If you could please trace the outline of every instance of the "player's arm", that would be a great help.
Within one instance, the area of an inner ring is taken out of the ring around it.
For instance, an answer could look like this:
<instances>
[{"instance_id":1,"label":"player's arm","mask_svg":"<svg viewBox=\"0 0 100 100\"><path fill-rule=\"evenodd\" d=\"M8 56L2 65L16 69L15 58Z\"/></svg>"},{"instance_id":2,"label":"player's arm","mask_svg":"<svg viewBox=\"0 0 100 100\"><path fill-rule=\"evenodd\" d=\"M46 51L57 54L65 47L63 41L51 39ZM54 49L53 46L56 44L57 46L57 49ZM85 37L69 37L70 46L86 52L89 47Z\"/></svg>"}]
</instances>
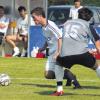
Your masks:
<instances>
[{"instance_id":1,"label":"player's arm","mask_svg":"<svg viewBox=\"0 0 100 100\"><path fill-rule=\"evenodd\" d=\"M57 50L57 56L60 54L62 45L62 40L61 36L58 40L58 50L57 48L58 52Z\"/></svg>"},{"instance_id":2,"label":"player's arm","mask_svg":"<svg viewBox=\"0 0 100 100\"><path fill-rule=\"evenodd\" d=\"M54 59L58 59L56 58L60 55L62 44L62 38L59 38L58 41L57 47L58 47L54 55Z\"/></svg>"},{"instance_id":3,"label":"player's arm","mask_svg":"<svg viewBox=\"0 0 100 100\"><path fill-rule=\"evenodd\" d=\"M95 41L95 45L98 53L100 53L100 40L96 40L98 41Z\"/></svg>"},{"instance_id":4,"label":"player's arm","mask_svg":"<svg viewBox=\"0 0 100 100\"><path fill-rule=\"evenodd\" d=\"M46 50L46 49L48 45L46 41L44 45L42 48L39 48L38 52L42 52L42 51Z\"/></svg>"},{"instance_id":5,"label":"player's arm","mask_svg":"<svg viewBox=\"0 0 100 100\"><path fill-rule=\"evenodd\" d=\"M97 35L95 28L94 30L93 26L90 25L90 29L92 34L95 41L98 41L100 38L98 34Z\"/></svg>"},{"instance_id":6,"label":"player's arm","mask_svg":"<svg viewBox=\"0 0 100 100\"><path fill-rule=\"evenodd\" d=\"M52 27L53 25L52 29L54 30L51 30L52 32L55 36L57 40L56 39L57 43L57 49L56 50L53 58L56 60L56 59L59 55L61 51L62 43L62 35L63 33L62 32L55 23L52 23Z\"/></svg>"},{"instance_id":7,"label":"player's arm","mask_svg":"<svg viewBox=\"0 0 100 100\"><path fill-rule=\"evenodd\" d=\"M93 26L90 26L90 29L92 34L95 41L95 45L98 52L100 53L100 38L98 34L97 35L95 28L94 30Z\"/></svg>"}]
</instances>

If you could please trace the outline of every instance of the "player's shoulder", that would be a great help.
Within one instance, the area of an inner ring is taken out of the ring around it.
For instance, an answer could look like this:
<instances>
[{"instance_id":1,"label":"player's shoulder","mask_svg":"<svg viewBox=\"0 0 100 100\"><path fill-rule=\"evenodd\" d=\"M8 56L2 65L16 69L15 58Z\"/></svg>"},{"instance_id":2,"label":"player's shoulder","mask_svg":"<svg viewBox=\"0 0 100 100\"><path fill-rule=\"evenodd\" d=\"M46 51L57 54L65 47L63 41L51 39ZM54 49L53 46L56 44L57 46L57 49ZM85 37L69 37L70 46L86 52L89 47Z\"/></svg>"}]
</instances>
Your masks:
<instances>
[{"instance_id":1,"label":"player's shoulder","mask_svg":"<svg viewBox=\"0 0 100 100\"><path fill-rule=\"evenodd\" d=\"M55 24L53 21L49 20L48 19L48 24Z\"/></svg>"},{"instance_id":2,"label":"player's shoulder","mask_svg":"<svg viewBox=\"0 0 100 100\"><path fill-rule=\"evenodd\" d=\"M83 8L83 6L81 6L77 9L79 9Z\"/></svg>"},{"instance_id":3,"label":"player's shoulder","mask_svg":"<svg viewBox=\"0 0 100 100\"><path fill-rule=\"evenodd\" d=\"M48 21L48 25L55 27L56 26L57 28L57 26L53 21L49 20Z\"/></svg>"},{"instance_id":4,"label":"player's shoulder","mask_svg":"<svg viewBox=\"0 0 100 100\"><path fill-rule=\"evenodd\" d=\"M68 24L74 25L77 26L77 25L86 26L90 24L86 21L81 19L73 19L71 20L67 20L69 21L65 22L64 26L66 26Z\"/></svg>"},{"instance_id":5,"label":"player's shoulder","mask_svg":"<svg viewBox=\"0 0 100 100\"><path fill-rule=\"evenodd\" d=\"M17 22L23 21L22 20L21 16L20 18L17 19Z\"/></svg>"},{"instance_id":6,"label":"player's shoulder","mask_svg":"<svg viewBox=\"0 0 100 100\"><path fill-rule=\"evenodd\" d=\"M89 28L89 22L81 19L76 19L75 23L77 23L75 24L85 29Z\"/></svg>"},{"instance_id":7,"label":"player's shoulder","mask_svg":"<svg viewBox=\"0 0 100 100\"><path fill-rule=\"evenodd\" d=\"M75 10L76 8L74 6L69 9L71 10Z\"/></svg>"},{"instance_id":8,"label":"player's shoulder","mask_svg":"<svg viewBox=\"0 0 100 100\"><path fill-rule=\"evenodd\" d=\"M9 19L8 17L4 15L1 19L1 20L6 21L10 20Z\"/></svg>"},{"instance_id":9,"label":"player's shoulder","mask_svg":"<svg viewBox=\"0 0 100 100\"><path fill-rule=\"evenodd\" d=\"M89 22L81 19L76 19L76 22L80 23L84 25L89 25Z\"/></svg>"}]
</instances>

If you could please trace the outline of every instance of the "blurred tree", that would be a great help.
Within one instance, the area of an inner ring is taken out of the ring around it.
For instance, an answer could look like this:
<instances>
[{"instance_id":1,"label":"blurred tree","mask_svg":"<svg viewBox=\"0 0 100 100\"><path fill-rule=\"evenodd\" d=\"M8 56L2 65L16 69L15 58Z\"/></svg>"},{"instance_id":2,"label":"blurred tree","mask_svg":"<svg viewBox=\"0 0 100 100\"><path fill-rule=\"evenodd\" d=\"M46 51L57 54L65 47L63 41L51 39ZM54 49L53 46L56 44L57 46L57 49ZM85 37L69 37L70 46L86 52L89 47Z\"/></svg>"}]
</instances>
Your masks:
<instances>
[{"instance_id":1,"label":"blurred tree","mask_svg":"<svg viewBox=\"0 0 100 100\"><path fill-rule=\"evenodd\" d=\"M62 5L69 4L69 0L47 0L49 1L49 5L60 5L58 4Z\"/></svg>"},{"instance_id":2,"label":"blurred tree","mask_svg":"<svg viewBox=\"0 0 100 100\"><path fill-rule=\"evenodd\" d=\"M62 5L69 4L67 5L72 4L73 4L73 1L75 0L48 0L50 6L51 5ZM100 6L100 0L80 0L82 1L82 5L91 5L94 6L92 5L96 6Z\"/></svg>"},{"instance_id":3,"label":"blurred tree","mask_svg":"<svg viewBox=\"0 0 100 100\"><path fill-rule=\"evenodd\" d=\"M96 6L100 6L100 0L82 0L83 5L89 5Z\"/></svg>"}]
</instances>

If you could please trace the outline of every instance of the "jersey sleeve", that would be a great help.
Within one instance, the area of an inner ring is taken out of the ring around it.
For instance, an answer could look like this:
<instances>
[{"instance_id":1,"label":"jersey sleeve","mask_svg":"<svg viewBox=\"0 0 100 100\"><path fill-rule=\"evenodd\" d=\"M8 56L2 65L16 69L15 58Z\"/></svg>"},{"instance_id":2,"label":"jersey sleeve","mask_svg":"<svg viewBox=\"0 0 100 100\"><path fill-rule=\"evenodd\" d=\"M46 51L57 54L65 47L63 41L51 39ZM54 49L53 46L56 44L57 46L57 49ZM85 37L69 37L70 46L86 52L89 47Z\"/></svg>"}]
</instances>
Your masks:
<instances>
[{"instance_id":1,"label":"jersey sleeve","mask_svg":"<svg viewBox=\"0 0 100 100\"><path fill-rule=\"evenodd\" d=\"M100 40L100 38L98 34L97 34L95 29L92 24L91 26L90 24L90 28L91 34L92 34L95 41L96 41Z\"/></svg>"},{"instance_id":2,"label":"jersey sleeve","mask_svg":"<svg viewBox=\"0 0 100 100\"><path fill-rule=\"evenodd\" d=\"M55 23L51 23L50 25L49 23L49 26L52 32L56 37L57 39L62 38L62 32Z\"/></svg>"}]
</instances>

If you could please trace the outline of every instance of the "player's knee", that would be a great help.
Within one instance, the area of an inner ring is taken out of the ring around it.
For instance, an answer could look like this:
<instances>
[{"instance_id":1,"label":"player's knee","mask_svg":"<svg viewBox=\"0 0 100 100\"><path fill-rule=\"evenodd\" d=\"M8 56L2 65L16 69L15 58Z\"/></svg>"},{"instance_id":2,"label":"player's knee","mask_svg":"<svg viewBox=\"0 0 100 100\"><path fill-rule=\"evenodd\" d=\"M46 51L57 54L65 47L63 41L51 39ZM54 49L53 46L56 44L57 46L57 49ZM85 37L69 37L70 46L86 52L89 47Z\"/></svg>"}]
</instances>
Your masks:
<instances>
[{"instance_id":1,"label":"player's knee","mask_svg":"<svg viewBox=\"0 0 100 100\"><path fill-rule=\"evenodd\" d=\"M11 40L10 39L10 36L6 36L5 39L7 41Z\"/></svg>"},{"instance_id":2,"label":"player's knee","mask_svg":"<svg viewBox=\"0 0 100 100\"><path fill-rule=\"evenodd\" d=\"M7 36L5 38L7 42L9 39L9 37Z\"/></svg>"},{"instance_id":3,"label":"player's knee","mask_svg":"<svg viewBox=\"0 0 100 100\"><path fill-rule=\"evenodd\" d=\"M45 72L45 78L48 79L55 79L55 73L52 71L47 71L49 72Z\"/></svg>"},{"instance_id":4,"label":"player's knee","mask_svg":"<svg viewBox=\"0 0 100 100\"><path fill-rule=\"evenodd\" d=\"M55 77L53 75L47 74L45 76L46 79L55 79Z\"/></svg>"}]
</instances>

